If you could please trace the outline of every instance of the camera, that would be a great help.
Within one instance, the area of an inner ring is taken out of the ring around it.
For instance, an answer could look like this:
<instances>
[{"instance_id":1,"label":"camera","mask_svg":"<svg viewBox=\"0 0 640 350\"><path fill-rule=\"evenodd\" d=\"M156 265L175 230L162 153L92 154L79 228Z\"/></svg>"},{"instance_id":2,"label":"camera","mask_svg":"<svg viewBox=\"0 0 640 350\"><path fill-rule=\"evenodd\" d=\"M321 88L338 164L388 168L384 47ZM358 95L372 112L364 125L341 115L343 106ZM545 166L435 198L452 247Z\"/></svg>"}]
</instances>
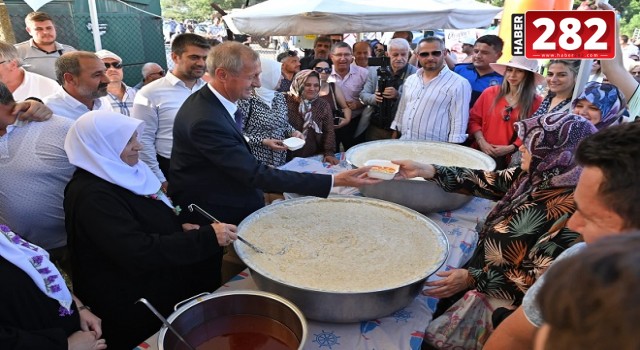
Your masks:
<instances>
[{"instance_id":1,"label":"camera","mask_svg":"<svg viewBox=\"0 0 640 350\"><path fill-rule=\"evenodd\" d=\"M334 117L333 122L334 126L338 126L343 118L338 117Z\"/></svg>"},{"instance_id":2,"label":"camera","mask_svg":"<svg viewBox=\"0 0 640 350\"><path fill-rule=\"evenodd\" d=\"M382 61L382 65L377 68L377 91L382 95L384 91L387 87L393 87L393 75L388 57L384 57ZM388 119L392 114L393 105L393 101L390 100L383 97L383 101L379 105L379 111L381 119Z\"/></svg>"}]
</instances>

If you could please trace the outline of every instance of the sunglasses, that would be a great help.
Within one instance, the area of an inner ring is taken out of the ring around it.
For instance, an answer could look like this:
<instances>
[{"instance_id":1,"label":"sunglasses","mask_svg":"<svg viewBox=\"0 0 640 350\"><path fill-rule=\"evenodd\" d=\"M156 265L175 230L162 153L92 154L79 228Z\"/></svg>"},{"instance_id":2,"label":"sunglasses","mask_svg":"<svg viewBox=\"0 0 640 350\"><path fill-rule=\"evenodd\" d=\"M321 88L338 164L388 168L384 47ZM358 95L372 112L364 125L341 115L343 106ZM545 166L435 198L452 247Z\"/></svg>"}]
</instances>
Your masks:
<instances>
[{"instance_id":1,"label":"sunglasses","mask_svg":"<svg viewBox=\"0 0 640 350\"><path fill-rule=\"evenodd\" d=\"M426 52L420 52L418 55L423 58L425 58L431 56L435 57L439 57L441 56L443 52L439 50L438 51Z\"/></svg>"},{"instance_id":2,"label":"sunglasses","mask_svg":"<svg viewBox=\"0 0 640 350\"><path fill-rule=\"evenodd\" d=\"M511 118L511 112L513 111L513 107L511 106L506 106L505 109L505 114L503 116L503 121L509 121Z\"/></svg>"},{"instance_id":3,"label":"sunglasses","mask_svg":"<svg viewBox=\"0 0 640 350\"><path fill-rule=\"evenodd\" d=\"M118 62L114 63L107 63L105 62L104 64L107 70L108 69L112 67L115 69L121 69L122 67L122 63Z\"/></svg>"},{"instance_id":4,"label":"sunglasses","mask_svg":"<svg viewBox=\"0 0 640 350\"><path fill-rule=\"evenodd\" d=\"M328 67L324 68L320 67L316 67L312 69L318 73L323 73L323 72L328 74L331 73L332 69Z\"/></svg>"}]
</instances>

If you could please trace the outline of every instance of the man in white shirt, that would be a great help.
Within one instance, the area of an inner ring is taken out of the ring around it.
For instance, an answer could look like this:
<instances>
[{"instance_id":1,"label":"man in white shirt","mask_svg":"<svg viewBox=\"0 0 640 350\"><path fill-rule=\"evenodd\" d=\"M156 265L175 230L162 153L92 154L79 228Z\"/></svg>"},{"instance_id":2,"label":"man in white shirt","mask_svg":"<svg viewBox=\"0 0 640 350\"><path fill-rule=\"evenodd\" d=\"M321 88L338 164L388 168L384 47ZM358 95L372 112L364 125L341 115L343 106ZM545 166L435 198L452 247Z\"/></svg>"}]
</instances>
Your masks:
<instances>
[{"instance_id":1,"label":"man in white shirt","mask_svg":"<svg viewBox=\"0 0 640 350\"><path fill-rule=\"evenodd\" d=\"M143 87L136 95L131 116L145 122L145 128L139 139L143 147L139 157L147 164L162 183L162 189L166 191L168 184L167 174L168 176L173 139L173 125L176 114L186 99L194 92L203 87L206 83L201 79L206 70L205 61L211 45L204 38L195 34L187 33L175 36L171 48L171 57L174 63L174 69L165 76Z\"/></svg>"},{"instance_id":2,"label":"man in white shirt","mask_svg":"<svg viewBox=\"0 0 640 350\"><path fill-rule=\"evenodd\" d=\"M23 64L28 71L42 75L52 79L56 79L54 68L56 59L65 53L77 50L71 46L56 42L57 34L56 29L52 19L47 13L41 12L31 12L25 17L26 30L32 38L30 40L19 43L15 45Z\"/></svg>"},{"instance_id":3,"label":"man in white shirt","mask_svg":"<svg viewBox=\"0 0 640 350\"><path fill-rule=\"evenodd\" d=\"M119 56L112 52L107 50L101 50L95 53L104 63L106 68L106 74L109 80L109 83L107 89L107 96L102 97L103 102L109 106L113 112L120 113L129 117L132 109L134 100L137 90L126 85L123 81L123 67L122 60Z\"/></svg>"},{"instance_id":4,"label":"man in white shirt","mask_svg":"<svg viewBox=\"0 0 640 350\"><path fill-rule=\"evenodd\" d=\"M13 45L0 41L0 81L4 83L10 91L16 100L21 101L29 97L33 97L42 99L54 92L61 90L60 86L56 81L41 75L27 71L21 67L21 60L16 49Z\"/></svg>"},{"instance_id":5,"label":"man in white shirt","mask_svg":"<svg viewBox=\"0 0 640 350\"><path fill-rule=\"evenodd\" d=\"M467 80L451 71L445 64L445 58L446 54L444 42L436 37L426 37L419 42L416 52L422 68L406 79L396 115L391 127L394 131L394 139L400 134L400 139L409 140L425 140L458 143L464 142L467 137L466 133L469 116L469 103L471 96L471 86Z\"/></svg>"},{"instance_id":6,"label":"man in white shirt","mask_svg":"<svg viewBox=\"0 0 640 350\"><path fill-rule=\"evenodd\" d=\"M74 51L63 55L56 60L55 67L58 82L62 82L62 89L58 92L48 96L44 100L45 104L57 115L58 115L76 120L85 113L94 110L110 109L110 106L102 102L100 98L107 95L107 86L109 81L105 73L106 69L104 64L93 52L79 51Z\"/></svg>"}]
</instances>

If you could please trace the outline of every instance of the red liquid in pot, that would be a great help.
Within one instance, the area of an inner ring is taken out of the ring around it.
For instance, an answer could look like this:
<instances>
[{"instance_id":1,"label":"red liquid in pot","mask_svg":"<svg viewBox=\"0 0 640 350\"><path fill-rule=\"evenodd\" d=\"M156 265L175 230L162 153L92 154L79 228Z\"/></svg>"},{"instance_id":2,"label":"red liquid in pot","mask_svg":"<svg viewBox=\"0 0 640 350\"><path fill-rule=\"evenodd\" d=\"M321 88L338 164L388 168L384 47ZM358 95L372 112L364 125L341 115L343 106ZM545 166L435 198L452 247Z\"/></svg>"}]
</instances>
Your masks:
<instances>
[{"instance_id":1,"label":"red liquid in pot","mask_svg":"<svg viewBox=\"0 0 640 350\"><path fill-rule=\"evenodd\" d=\"M213 337L197 346L196 350L294 350L298 349L299 341L295 334L287 327L275 320L266 317L254 315L234 315L230 316L224 316L208 322L206 326L200 327L194 331L196 333L207 332L213 336ZM194 338L191 334L187 338L192 339Z\"/></svg>"}]
</instances>

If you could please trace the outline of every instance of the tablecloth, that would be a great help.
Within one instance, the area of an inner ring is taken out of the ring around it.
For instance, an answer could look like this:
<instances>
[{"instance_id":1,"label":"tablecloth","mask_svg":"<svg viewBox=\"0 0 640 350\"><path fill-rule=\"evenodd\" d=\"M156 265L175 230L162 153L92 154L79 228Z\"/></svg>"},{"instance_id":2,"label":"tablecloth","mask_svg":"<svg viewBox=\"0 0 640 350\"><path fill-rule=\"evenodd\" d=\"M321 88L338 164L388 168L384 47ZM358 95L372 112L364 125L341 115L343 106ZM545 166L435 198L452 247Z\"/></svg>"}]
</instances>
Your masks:
<instances>
[{"instance_id":1,"label":"tablecloth","mask_svg":"<svg viewBox=\"0 0 640 350\"><path fill-rule=\"evenodd\" d=\"M406 307L384 318L357 323L343 324L326 323L309 320L308 325L309 332L304 349L323 350L385 349L390 350L415 350L420 349L425 329L432 318L437 300L421 293ZM474 198L467 204L458 210L427 214L446 233L450 246L450 254L441 271L459 267L468 261L477 243L476 225L484 219L495 203L486 199ZM304 172L327 173L336 173L349 168L348 164L342 163L336 166L330 166L313 159L297 158L284 165L284 169ZM257 289L248 271L244 270L218 290ZM155 334L136 349L157 350L157 334ZM332 192L343 194L348 192L353 193L353 189L345 188ZM438 279L434 274L429 280Z\"/></svg>"}]
</instances>

